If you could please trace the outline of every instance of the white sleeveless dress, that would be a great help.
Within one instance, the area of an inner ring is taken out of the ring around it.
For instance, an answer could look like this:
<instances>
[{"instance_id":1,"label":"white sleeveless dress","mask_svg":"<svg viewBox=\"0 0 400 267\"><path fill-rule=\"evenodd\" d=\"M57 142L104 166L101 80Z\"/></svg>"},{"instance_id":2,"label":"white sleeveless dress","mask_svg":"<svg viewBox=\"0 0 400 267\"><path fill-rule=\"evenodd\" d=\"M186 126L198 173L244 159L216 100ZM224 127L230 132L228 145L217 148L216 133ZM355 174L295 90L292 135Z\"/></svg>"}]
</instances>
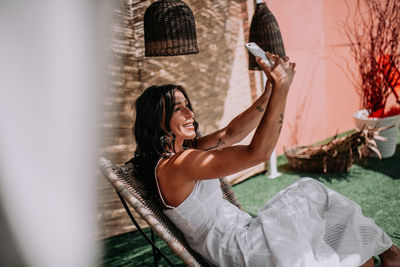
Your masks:
<instances>
[{"instance_id":1,"label":"white sleeveless dress","mask_svg":"<svg viewBox=\"0 0 400 267\"><path fill-rule=\"evenodd\" d=\"M171 209L164 209L165 215L182 231L191 247L215 266L250 266L315 267L360 266L373 256L380 254L389 248L392 244L390 238L376 225L372 219L364 217L359 206L351 200L328 188L323 184L311 178L302 178L284 190L280 192L260 209L256 218L252 218L249 214L239 209L228 201L224 199L218 179L197 181L192 192L186 200L177 207L166 206ZM162 196L158 188L162 200Z\"/></svg>"}]
</instances>

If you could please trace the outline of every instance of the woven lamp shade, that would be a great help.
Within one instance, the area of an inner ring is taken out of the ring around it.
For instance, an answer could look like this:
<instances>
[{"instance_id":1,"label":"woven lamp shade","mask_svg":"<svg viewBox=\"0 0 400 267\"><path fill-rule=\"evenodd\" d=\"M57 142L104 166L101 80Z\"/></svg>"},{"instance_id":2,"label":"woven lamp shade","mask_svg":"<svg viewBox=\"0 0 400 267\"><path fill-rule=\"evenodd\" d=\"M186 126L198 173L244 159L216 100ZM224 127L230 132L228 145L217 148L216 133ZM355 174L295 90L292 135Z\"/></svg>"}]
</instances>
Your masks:
<instances>
[{"instance_id":1,"label":"woven lamp shade","mask_svg":"<svg viewBox=\"0 0 400 267\"><path fill-rule=\"evenodd\" d=\"M197 44L195 20L192 12L188 6L183 2L179 0L160 0L155 2L154 2L146 9L144 17L145 56L170 56L190 54L195 54L199 52Z\"/></svg>"},{"instance_id":2,"label":"woven lamp shade","mask_svg":"<svg viewBox=\"0 0 400 267\"><path fill-rule=\"evenodd\" d=\"M259 3L256 7L251 23L250 30L249 42L254 42L260 46L263 50L275 54L277 54L282 57L285 56L285 52L282 38L278 24L275 18L265 3ZM256 61L254 56L249 53L249 70L261 70Z\"/></svg>"}]
</instances>

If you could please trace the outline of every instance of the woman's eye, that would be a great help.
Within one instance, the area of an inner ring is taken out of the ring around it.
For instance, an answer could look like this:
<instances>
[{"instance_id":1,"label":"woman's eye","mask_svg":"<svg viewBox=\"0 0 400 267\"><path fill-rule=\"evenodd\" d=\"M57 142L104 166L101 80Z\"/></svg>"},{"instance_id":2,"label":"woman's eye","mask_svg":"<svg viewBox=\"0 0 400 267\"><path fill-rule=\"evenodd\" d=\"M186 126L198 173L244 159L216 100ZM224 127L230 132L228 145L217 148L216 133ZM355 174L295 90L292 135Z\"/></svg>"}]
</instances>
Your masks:
<instances>
[{"instance_id":1,"label":"woman's eye","mask_svg":"<svg viewBox=\"0 0 400 267\"><path fill-rule=\"evenodd\" d=\"M179 107L175 109L175 112L180 110L180 107Z\"/></svg>"}]
</instances>

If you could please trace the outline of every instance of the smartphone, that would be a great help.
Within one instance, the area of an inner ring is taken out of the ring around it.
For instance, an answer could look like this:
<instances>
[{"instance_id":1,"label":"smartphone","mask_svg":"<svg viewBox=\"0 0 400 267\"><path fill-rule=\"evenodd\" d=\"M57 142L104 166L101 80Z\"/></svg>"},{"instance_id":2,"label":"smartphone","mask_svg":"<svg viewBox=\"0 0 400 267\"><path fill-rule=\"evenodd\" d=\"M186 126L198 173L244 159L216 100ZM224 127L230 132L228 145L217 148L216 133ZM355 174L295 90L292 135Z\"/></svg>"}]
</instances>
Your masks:
<instances>
[{"instance_id":1,"label":"smartphone","mask_svg":"<svg viewBox=\"0 0 400 267\"><path fill-rule=\"evenodd\" d=\"M269 67L272 67L274 64L274 62L268 59L265 54L265 51L259 47L256 43L252 42L248 43L246 43L245 46L248 50L249 52L255 56L261 57L266 63Z\"/></svg>"}]
</instances>

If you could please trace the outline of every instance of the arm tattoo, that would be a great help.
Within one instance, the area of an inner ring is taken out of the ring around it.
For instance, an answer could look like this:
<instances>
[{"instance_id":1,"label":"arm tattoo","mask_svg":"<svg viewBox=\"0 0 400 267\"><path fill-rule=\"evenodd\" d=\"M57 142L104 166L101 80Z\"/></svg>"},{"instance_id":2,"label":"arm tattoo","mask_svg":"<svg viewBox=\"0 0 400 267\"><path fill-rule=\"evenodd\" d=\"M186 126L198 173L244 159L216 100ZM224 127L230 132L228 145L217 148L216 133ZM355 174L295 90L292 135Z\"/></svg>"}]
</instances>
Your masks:
<instances>
[{"instance_id":1,"label":"arm tattoo","mask_svg":"<svg viewBox=\"0 0 400 267\"><path fill-rule=\"evenodd\" d=\"M278 121L281 125L283 123L284 115L282 114L280 114L280 120Z\"/></svg>"},{"instance_id":2,"label":"arm tattoo","mask_svg":"<svg viewBox=\"0 0 400 267\"><path fill-rule=\"evenodd\" d=\"M280 114L280 120L277 122L280 123L279 134L281 133L282 127L284 116L283 114Z\"/></svg>"},{"instance_id":3,"label":"arm tattoo","mask_svg":"<svg viewBox=\"0 0 400 267\"><path fill-rule=\"evenodd\" d=\"M210 147L206 149L205 150L205 151L212 150L221 146L225 145L225 141L224 143L220 137L217 142L217 145L215 146Z\"/></svg>"},{"instance_id":4,"label":"arm tattoo","mask_svg":"<svg viewBox=\"0 0 400 267\"><path fill-rule=\"evenodd\" d=\"M261 106L257 106L256 109L260 112L264 112L264 110Z\"/></svg>"}]
</instances>

